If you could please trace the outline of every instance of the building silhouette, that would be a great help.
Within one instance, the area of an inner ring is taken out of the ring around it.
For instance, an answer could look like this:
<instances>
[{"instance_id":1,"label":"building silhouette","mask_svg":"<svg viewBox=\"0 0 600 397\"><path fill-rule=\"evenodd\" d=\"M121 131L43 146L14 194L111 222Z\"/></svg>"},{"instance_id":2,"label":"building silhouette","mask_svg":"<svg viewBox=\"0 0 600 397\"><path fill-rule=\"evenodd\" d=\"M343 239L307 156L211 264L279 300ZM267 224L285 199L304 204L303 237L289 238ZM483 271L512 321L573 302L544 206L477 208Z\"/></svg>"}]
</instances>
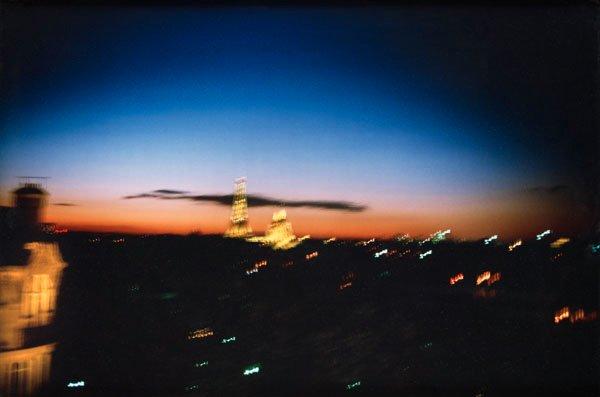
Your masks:
<instances>
[{"instance_id":1,"label":"building silhouette","mask_svg":"<svg viewBox=\"0 0 600 397\"><path fill-rule=\"evenodd\" d=\"M63 270L67 265L62 258L57 243L42 232L40 220L48 195L39 184L25 183L13 192L13 208L3 208L2 239L0 251L0 395L9 397L18 396L27 396L38 394L49 380L53 353L56 345L53 337L52 326Z\"/></svg>"}]
</instances>

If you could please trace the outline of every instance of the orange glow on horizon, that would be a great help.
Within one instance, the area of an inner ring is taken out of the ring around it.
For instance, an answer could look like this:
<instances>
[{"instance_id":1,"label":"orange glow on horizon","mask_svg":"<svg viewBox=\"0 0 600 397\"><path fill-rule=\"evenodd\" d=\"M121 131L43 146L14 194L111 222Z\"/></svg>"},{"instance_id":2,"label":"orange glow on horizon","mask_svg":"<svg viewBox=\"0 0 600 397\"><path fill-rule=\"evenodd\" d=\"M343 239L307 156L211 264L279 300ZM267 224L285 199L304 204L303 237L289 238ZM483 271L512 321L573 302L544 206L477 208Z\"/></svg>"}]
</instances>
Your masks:
<instances>
[{"instance_id":1,"label":"orange glow on horizon","mask_svg":"<svg viewBox=\"0 0 600 397\"><path fill-rule=\"evenodd\" d=\"M529 207L519 204L475 203L466 207L460 204L437 204L425 203L419 208L398 203L396 207L378 208L374 206L363 212L330 211L306 208L286 208L289 219L297 235L310 235L314 238L332 238L367 239L371 238L386 239L405 233L415 236L426 236L436 230L451 227L454 238L475 239L498 233L508 239L533 237L540 230L550 228L562 234L569 234L574 228L572 219L550 219L545 211L531 212ZM148 234L186 234L199 231L204 234L223 234L230 224L231 207L209 204L200 204L183 201L162 200L123 200L118 199L75 200L76 206L61 206L49 205L45 211L45 221L55 223L60 227L75 231L118 232ZM251 207L249 211L249 222L256 235L263 235L272 219L273 207ZM61 195L50 202L67 202L71 200Z\"/></svg>"}]
</instances>

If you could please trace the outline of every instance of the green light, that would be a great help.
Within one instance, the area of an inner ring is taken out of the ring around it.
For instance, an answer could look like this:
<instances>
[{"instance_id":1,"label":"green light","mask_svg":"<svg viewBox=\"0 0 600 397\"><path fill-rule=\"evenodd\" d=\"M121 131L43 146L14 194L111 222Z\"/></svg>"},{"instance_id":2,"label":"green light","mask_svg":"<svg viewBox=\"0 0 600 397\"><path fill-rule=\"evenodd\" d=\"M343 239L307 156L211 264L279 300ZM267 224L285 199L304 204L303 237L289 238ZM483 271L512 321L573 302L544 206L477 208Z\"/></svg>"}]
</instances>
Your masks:
<instances>
[{"instance_id":1,"label":"green light","mask_svg":"<svg viewBox=\"0 0 600 397\"><path fill-rule=\"evenodd\" d=\"M234 335L233 337L227 338L222 339L221 342L223 344L225 344L233 342L237 339L236 338Z\"/></svg>"},{"instance_id":2,"label":"green light","mask_svg":"<svg viewBox=\"0 0 600 397\"><path fill-rule=\"evenodd\" d=\"M354 389L360 386L361 384L361 382L360 381L356 381L356 382L346 385L346 389L349 390Z\"/></svg>"},{"instance_id":3,"label":"green light","mask_svg":"<svg viewBox=\"0 0 600 397\"><path fill-rule=\"evenodd\" d=\"M259 364L254 364L244 369L243 374L244 376L248 376L254 374L259 373L261 369L261 365Z\"/></svg>"},{"instance_id":4,"label":"green light","mask_svg":"<svg viewBox=\"0 0 600 397\"><path fill-rule=\"evenodd\" d=\"M160 299L164 300L168 300L173 299L177 296L177 293L171 292L165 292L167 293L163 293L160 295Z\"/></svg>"},{"instance_id":5,"label":"green light","mask_svg":"<svg viewBox=\"0 0 600 397\"><path fill-rule=\"evenodd\" d=\"M208 365L208 361L202 361L204 362L199 362L195 363L195 367L197 368L202 367Z\"/></svg>"}]
</instances>

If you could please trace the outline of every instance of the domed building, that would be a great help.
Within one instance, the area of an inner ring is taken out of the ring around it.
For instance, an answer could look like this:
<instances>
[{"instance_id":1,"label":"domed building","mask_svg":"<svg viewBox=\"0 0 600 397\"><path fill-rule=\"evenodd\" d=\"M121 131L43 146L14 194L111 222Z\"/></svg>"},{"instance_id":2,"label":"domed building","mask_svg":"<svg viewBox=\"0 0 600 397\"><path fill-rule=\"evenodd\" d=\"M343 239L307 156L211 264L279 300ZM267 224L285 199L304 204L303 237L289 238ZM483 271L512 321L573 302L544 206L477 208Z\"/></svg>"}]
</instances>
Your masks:
<instances>
[{"instance_id":1,"label":"domed building","mask_svg":"<svg viewBox=\"0 0 600 397\"><path fill-rule=\"evenodd\" d=\"M262 242L269 245L275 249L287 249L295 247L299 242L293 231L291 223L287 219L287 214L285 210L281 209L273 214L272 221L267 230L263 238Z\"/></svg>"}]
</instances>

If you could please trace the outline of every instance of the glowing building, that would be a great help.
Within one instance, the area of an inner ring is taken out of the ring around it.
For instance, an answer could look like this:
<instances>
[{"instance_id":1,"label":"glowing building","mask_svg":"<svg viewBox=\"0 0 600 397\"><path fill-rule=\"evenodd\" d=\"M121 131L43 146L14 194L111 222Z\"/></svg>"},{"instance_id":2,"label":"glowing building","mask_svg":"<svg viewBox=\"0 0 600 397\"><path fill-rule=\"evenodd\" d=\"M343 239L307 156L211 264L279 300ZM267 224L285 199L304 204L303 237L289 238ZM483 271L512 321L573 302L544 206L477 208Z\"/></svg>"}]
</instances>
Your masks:
<instances>
[{"instance_id":1,"label":"glowing building","mask_svg":"<svg viewBox=\"0 0 600 397\"><path fill-rule=\"evenodd\" d=\"M265 236L248 238L248 241L261 243L270 246L274 249L289 249L298 245L301 241L294 234L291 223L287 219L286 211L282 209L274 213L270 224L265 234Z\"/></svg>"},{"instance_id":2,"label":"glowing building","mask_svg":"<svg viewBox=\"0 0 600 397\"><path fill-rule=\"evenodd\" d=\"M294 247L299 243L298 240L294 234L291 223L287 221L287 216L286 211L282 209L283 210L278 211L273 214L272 221L267 230L264 237L264 242L275 249L288 249Z\"/></svg>"},{"instance_id":3,"label":"glowing building","mask_svg":"<svg viewBox=\"0 0 600 397\"><path fill-rule=\"evenodd\" d=\"M246 238L252 236L252 230L248 222L248 212L246 190L246 178L238 178L235 182L233 201L232 207L231 224L229 228L225 233L225 237L236 238Z\"/></svg>"},{"instance_id":4,"label":"glowing building","mask_svg":"<svg viewBox=\"0 0 600 397\"><path fill-rule=\"evenodd\" d=\"M14 204L13 209L15 222L10 233L2 237L0 256L0 396L28 396L39 392L49 380L52 356L55 346L51 330L63 269L67 266L61 256L57 243L51 241L41 232L40 221L41 212L45 204L47 194L38 184L26 183L13 192Z\"/></svg>"}]
</instances>

